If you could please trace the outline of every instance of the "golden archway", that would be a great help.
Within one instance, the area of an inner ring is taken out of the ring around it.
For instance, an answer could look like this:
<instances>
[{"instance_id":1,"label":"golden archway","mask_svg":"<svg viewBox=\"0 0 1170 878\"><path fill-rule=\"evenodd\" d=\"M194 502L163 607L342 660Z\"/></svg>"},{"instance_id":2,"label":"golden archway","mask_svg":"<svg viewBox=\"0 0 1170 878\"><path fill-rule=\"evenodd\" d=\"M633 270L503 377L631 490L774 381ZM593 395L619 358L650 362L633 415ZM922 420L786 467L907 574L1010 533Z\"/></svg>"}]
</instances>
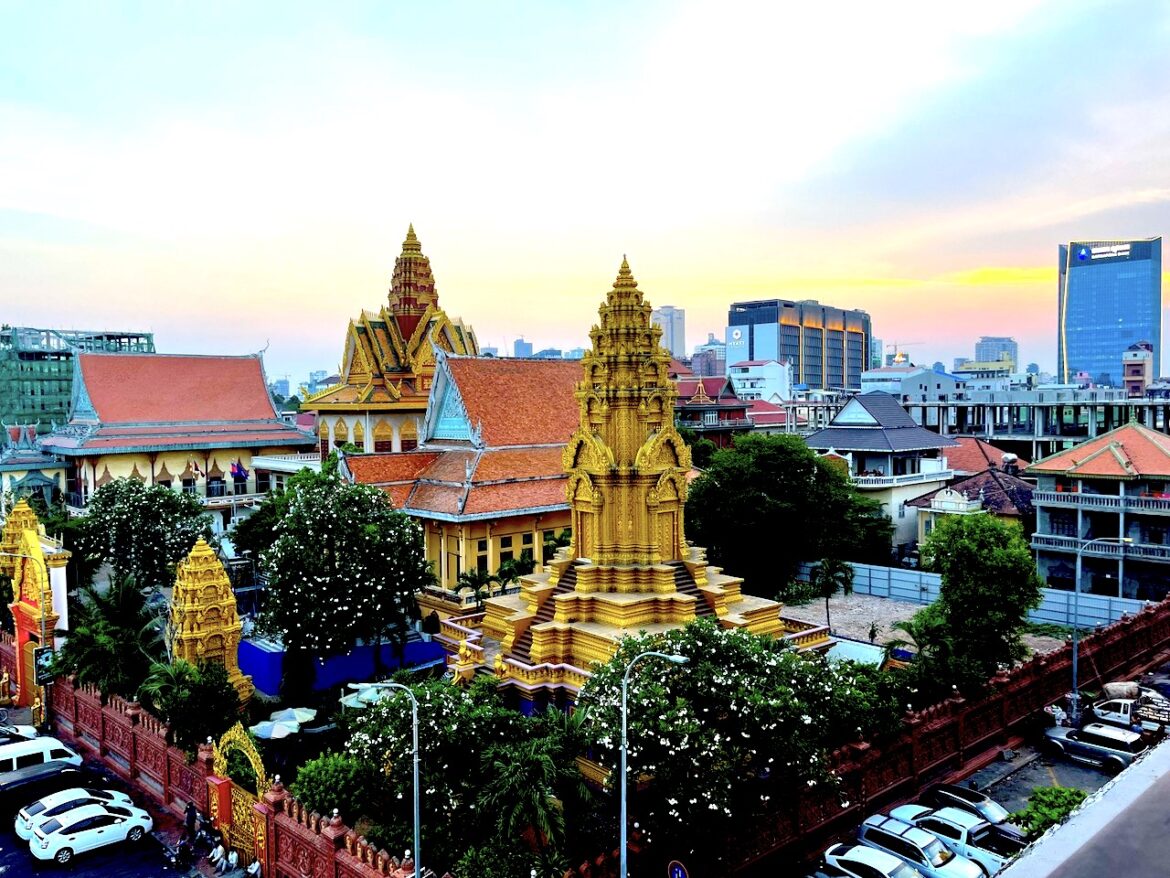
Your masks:
<instances>
[{"instance_id":1,"label":"golden archway","mask_svg":"<svg viewBox=\"0 0 1170 878\"><path fill-rule=\"evenodd\" d=\"M272 784L265 771L260 753L240 722L236 722L220 739L219 742L213 744L213 773L220 778L230 779L227 770L228 754L234 750L238 750L244 753L256 776L256 794L261 797L271 788Z\"/></svg>"}]
</instances>

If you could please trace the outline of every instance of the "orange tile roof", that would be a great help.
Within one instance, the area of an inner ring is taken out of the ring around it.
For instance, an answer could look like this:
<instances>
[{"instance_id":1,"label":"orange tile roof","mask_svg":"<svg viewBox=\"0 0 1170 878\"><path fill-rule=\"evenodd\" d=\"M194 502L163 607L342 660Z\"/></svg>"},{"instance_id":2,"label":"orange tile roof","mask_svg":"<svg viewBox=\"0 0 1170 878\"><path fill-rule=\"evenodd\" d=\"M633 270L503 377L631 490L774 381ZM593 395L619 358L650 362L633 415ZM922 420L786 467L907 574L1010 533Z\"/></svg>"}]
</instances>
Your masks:
<instances>
[{"instance_id":1,"label":"orange tile roof","mask_svg":"<svg viewBox=\"0 0 1170 878\"><path fill-rule=\"evenodd\" d=\"M584 375L579 361L464 357L448 356L446 363L459 389L472 428L481 428L483 442L488 447L566 443L578 426L579 408L573 392Z\"/></svg>"},{"instance_id":2,"label":"orange tile roof","mask_svg":"<svg viewBox=\"0 0 1170 878\"><path fill-rule=\"evenodd\" d=\"M967 437L954 437L959 447L947 449L946 455L950 469L961 472L979 473L993 466L1002 467L1005 451L982 439ZM1027 460L1019 459L1017 464L1022 468L1028 466Z\"/></svg>"},{"instance_id":3,"label":"orange tile roof","mask_svg":"<svg viewBox=\"0 0 1170 878\"><path fill-rule=\"evenodd\" d=\"M493 512L503 513L532 508L566 507L566 477L552 479L541 479L477 486L471 489L464 508L464 514L471 515Z\"/></svg>"},{"instance_id":4,"label":"orange tile roof","mask_svg":"<svg viewBox=\"0 0 1170 878\"><path fill-rule=\"evenodd\" d=\"M408 499L414 487L413 483L401 483L403 484L388 485L380 488L389 495L395 509L402 511L407 504Z\"/></svg>"},{"instance_id":5,"label":"orange tile roof","mask_svg":"<svg viewBox=\"0 0 1170 878\"><path fill-rule=\"evenodd\" d=\"M564 446L535 448L514 448L484 451L474 473L475 481L492 481L517 478L548 477L564 476L562 457Z\"/></svg>"},{"instance_id":6,"label":"orange tile roof","mask_svg":"<svg viewBox=\"0 0 1170 878\"><path fill-rule=\"evenodd\" d=\"M260 358L256 356L200 356L136 354L78 353L77 358L85 391L101 423L181 422L263 420L277 417L266 387Z\"/></svg>"},{"instance_id":7,"label":"orange tile roof","mask_svg":"<svg viewBox=\"0 0 1170 878\"><path fill-rule=\"evenodd\" d=\"M346 455L345 462L355 481L362 484L384 484L413 480L440 456L439 452L411 451L395 453L360 454Z\"/></svg>"},{"instance_id":8,"label":"orange tile roof","mask_svg":"<svg viewBox=\"0 0 1170 878\"><path fill-rule=\"evenodd\" d=\"M1060 474L1080 478L1096 478L1135 479L1141 477L1170 478L1170 436L1135 423L1124 425L1067 450L1059 452L1029 466L1027 472L1033 474Z\"/></svg>"},{"instance_id":9,"label":"orange tile roof","mask_svg":"<svg viewBox=\"0 0 1170 878\"><path fill-rule=\"evenodd\" d=\"M461 512L460 507L464 497L464 488L450 485L423 483L419 482L415 487L405 507L408 511L413 510L426 511L455 516Z\"/></svg>"}]
</instances>

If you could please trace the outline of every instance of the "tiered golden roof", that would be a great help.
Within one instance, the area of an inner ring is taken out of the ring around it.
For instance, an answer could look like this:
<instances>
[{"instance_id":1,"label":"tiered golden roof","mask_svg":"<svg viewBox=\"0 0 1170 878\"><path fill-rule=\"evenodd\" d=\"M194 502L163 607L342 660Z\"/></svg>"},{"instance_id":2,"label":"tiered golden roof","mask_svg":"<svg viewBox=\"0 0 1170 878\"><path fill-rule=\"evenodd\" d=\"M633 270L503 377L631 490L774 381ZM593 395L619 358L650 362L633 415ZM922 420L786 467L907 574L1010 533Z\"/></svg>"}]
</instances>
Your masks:
<instances>
[{"instance_id":1,"label":"tiered golden roof","mask_svg":"<svg viewBox=\"0 0 1170 878\"><path fill-rule=\"evenodd\" d=\"M452 320L440 307L431 265L411 224L394 267L387 303L376 313L364 312L349 323L339 375L341 382L306 398L302 410L326 412L390 411L425 411L430 383L434 370L433 346L458 355L478 355L479 349L473 330L457 318Z\"/></svg>"},{"instance_id":2,"label":"tiered golden roof","mask_svg":"<svg viewBox=\"0 0 1170 878\"><path fill-rule=\"evenodd\" d=\"M173 592L170 622L168 631L174 659L183 659L194 664L201 662L220 662L226 667L230 681L239 693L241 701L249 700L254 690L250 677L242 675L238 662L238 649L241 637L241 626L237 613L236 601L225 569L208 544L201 538L187 557L179 563Z\"/></svg>"},{"instance_id":3,"label":"tiered golden roof","mask_svg":"<svg viewBox=\"0 0 1170 878\"><path fill-rule=\"evenodd\" d=\"M501 658L496 661L496 674L531 698L561 691L572 700L595 663L610 659L625 634L670 630L703 616L714 617L725 627L742 627L759 634L781 636L804 627L781 619L779 603L741 594L741 581L707 564L702 550L687 546L682 526L691 454L673 424L676 389L669 376L670 354L660 346L661 330L650 321L651 312L624 258L616 280L599 311L600 321L590 332L592 347L582 360L584 377L575 390L581 420L563 455L572 514L573 541L544 571L522 579L520 594L489 599L483 624L484 634L501 640Z\"/></svg>"}]
</instances>

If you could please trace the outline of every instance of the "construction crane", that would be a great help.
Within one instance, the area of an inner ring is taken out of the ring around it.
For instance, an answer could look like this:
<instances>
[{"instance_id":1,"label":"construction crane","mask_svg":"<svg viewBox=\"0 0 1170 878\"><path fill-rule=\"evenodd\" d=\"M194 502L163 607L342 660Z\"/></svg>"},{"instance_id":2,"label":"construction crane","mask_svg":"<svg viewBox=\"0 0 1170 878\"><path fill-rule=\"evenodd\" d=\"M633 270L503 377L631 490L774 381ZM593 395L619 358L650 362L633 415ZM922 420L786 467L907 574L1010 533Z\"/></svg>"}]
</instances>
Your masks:
<instances>
[{"instance_id":1,"label":"construction crane","mask_svg":"<svg viewBox=\"0 0 1170 878\"><path fill-rule=\"evenodd\" d=\"M886 350L893 353L893 364L899 365L906 361L906 357L902 349L906 347L922 345L922 342L904 342L900 343L897 342L885 345Z\"/></svg>"}]
</instances>

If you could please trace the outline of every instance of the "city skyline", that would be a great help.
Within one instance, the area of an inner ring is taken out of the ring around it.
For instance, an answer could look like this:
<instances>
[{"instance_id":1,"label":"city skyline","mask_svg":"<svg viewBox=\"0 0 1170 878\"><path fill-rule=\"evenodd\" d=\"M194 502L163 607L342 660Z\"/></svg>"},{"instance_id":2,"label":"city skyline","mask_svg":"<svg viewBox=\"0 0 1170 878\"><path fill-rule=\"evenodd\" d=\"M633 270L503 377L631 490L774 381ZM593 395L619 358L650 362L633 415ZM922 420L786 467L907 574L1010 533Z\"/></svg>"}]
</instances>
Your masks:
<instances>
[{"instance_id":1,"label":"city skyline","mask_svg":"<svg viewBox=\"0 0 1170 878\"><path fill-rule=\"evenodd\" d=\"M352 316L381 307L406 225L413 221L434 268L442 307L473 325L482 344L507 349L520 334L542 347L580 348L624 252L649 301L687 309L687 351L723 328L731 301L788 297L869 311L878 337L907 344L915 362L949 361L981 334L1010 334L1020 342L1021 359L1054 371L1057 276L1051 254L1062 241L1164 236L1170 192L1162 159L1170 145L1170 89L1163 72L1170 13L1135 4L990 3L978 12L929 4L816 10L733 4L651 2L580 10L517 6L502 11L461 4L398 9L369 4L327 10L297 4L220 11L41 4L8 12L0 43L0 280L7 323L62 328L129 326L155 333L159 351L237 354L264 349L270 379L338 365L338 334Z\"/></svg>"}]
</instances>

